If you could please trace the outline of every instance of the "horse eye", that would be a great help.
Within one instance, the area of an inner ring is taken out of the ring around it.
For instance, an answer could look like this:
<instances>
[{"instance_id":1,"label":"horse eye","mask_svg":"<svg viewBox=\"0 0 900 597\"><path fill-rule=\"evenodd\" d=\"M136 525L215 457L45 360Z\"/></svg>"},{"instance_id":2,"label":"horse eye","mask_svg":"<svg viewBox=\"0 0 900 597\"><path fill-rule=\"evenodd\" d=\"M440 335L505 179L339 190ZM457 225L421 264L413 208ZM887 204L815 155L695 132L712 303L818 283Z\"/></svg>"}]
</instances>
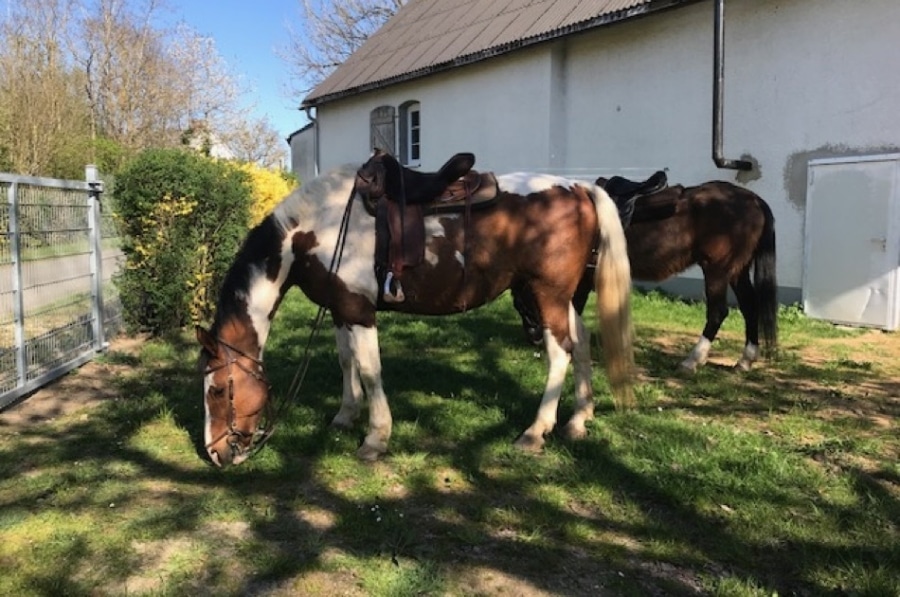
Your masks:
<instances>
[{"instance_id":1,"label":"horse eye","mask_svg":"<svg viewBox=\"0 0 900 597\"><path fill-rule=\"evenodd\" d=\"M214 386L209 386L209 390L215 398L220 398L224 396L225 392L225 388Z\"/></svg>"}]
</instances>

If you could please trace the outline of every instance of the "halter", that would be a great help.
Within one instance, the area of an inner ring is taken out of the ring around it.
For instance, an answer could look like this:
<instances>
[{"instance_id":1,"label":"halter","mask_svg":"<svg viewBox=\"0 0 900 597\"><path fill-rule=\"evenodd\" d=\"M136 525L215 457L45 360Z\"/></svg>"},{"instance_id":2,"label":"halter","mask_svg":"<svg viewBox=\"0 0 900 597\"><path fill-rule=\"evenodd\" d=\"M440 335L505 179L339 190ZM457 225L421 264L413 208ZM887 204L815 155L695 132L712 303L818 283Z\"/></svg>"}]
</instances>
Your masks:
<instances>
[{"instance_id":1,"label":"halter","mask_svg":"<svg viewBox=\"0 0 900 597\"><path fill-rule=\"evenodd\" d=\"M251 435L235 427L236 420L240 418L246 418L257 415L260 411L244 415L237 415L234 403L234 381L232 367L234 365L258 381L266 385L267 395L272 386L265 374L262 360L252 356L230 344L216 337L217 343L224 348L227 358L223 363L215 367L208 367L204 372L204 376L227 367L228 377L227 382L229 406L226 429L205 445L207 449L225 437L230 438L228 444L234 457L246 453L249 457L258 451L268 440L274 431L275 418L271 416L271 402L267 399L263 407L264 412L263 419L264 423L257 428ZM256 367L250 368L237 358L242 357L251 361ZM251 438L250 443L246 448L236 440Z\"/></svg>"}]
</instances>

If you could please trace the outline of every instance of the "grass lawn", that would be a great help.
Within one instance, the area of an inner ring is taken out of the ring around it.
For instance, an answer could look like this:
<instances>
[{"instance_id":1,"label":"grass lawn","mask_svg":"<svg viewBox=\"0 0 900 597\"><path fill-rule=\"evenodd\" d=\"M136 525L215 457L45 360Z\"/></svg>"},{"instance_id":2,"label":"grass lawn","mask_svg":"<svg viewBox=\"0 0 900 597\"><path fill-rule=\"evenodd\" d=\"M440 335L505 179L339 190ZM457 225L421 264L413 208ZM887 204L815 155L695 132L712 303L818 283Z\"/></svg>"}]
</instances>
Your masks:
<instances>
[{"instance_id":1,"label":"grass lawn","mask_svg":"<svg viewBox=\"0 0 900 597\"><path fill-rule=\"evenodd\" d=\"M380 322L384 375L395 423L390 454L377 464L363 464L353 457L364 428L343 434L327 427L340 401L340 372L330 331L314 341L311 365L299 397L267 446L246 464L222 471L201 458L203 408L193 335L141 343L135 351L111 351L100 359L101 383L79 370L30 399L73 401L92 396L96 404L46 420L15 424L0 414L0 595L515 595L900 595L900 336L877 331L840 328L807 319L794 306L780 310L780 356L743 375L730 369L743 347L743 320L733 311L712 351L713 361L691 378L675 371L702 329L704 306L637 292L633 300L640 374L637 411L615 413L600 366L594 372L597 414L584 441L573 443L552 437L541 455L520 453L510 444L533 421L546 373L543 355L526 345L508 295L487 308L455 317L422 319L385 315ZM315 311L296 291L282 306L266 350L267 369L276 393L286 391L300 362ZM572 411L571 375L561 405L560 422Z\"/></svg>"}]
</instances>

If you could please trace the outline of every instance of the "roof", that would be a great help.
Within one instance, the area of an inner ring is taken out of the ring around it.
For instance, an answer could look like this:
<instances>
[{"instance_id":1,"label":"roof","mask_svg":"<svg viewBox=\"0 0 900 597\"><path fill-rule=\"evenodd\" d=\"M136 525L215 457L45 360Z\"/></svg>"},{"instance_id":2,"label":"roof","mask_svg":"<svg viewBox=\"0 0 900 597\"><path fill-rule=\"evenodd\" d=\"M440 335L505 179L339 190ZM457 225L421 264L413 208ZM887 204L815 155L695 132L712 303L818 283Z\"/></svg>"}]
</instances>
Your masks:
<instances>
[{"instance_id":1,"label":"roof","mask_svg":"<svg viewBox=\"0 0 900 597\"><path fill-rule=\"evenodd\" d=\"M294 131L287 136L286 141L289 145L293 138L293 137L306 131L312 128L314 122L310 122L305 125L299 129Z\"/></svg>"},{"instance_id":2,"label":"roof","mask_svg":"<svg viewBox=\"0 0 900 597\"><path fill-rule=\"evenodd\" d=\"M690 0L410 0L327 78L305 97L301 107L312 107L337 99L479 61L524 47L653 12Z\"/></svg>"}]
</instances>

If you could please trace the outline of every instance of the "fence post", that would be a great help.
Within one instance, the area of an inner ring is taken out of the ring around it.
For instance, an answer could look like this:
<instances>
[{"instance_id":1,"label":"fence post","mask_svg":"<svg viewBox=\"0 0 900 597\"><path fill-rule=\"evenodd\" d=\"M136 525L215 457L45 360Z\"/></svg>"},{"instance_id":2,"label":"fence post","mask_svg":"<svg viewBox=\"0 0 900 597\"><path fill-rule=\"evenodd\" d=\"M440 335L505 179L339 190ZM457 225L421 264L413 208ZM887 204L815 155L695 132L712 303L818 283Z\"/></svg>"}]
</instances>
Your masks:
<instances>
[{"instance_id":1,"label":"fence post","mask_svg":"<svg viewBox=\"0 0 900 597\"><path fill-rule=\"evenodd\" d=\"M11 271L14 308L14 336L16 351L17 386L25 384L27 373L27 359L24 326L24 299L21 245L18 217L18 182L12 181L8 189L9 229L11 244L10 248L12 263Z\"/></svg>"},{"instance_id":2,"label":"fence post","mask_svg":"<svg viewBox=\"0 0 900 597\"><path fill-rule=\"evenodd\" d=\"M105 350L108 346L105 339L104 320L103 287L102 256L102 226L100 197L103 190L103 183L98 178L97 166L89 163L85 168L85 178L89 187L88 196L88 218L90 242L90 260L93 326L94 348L98 351Z\"/></svg>"}]
</instances>

